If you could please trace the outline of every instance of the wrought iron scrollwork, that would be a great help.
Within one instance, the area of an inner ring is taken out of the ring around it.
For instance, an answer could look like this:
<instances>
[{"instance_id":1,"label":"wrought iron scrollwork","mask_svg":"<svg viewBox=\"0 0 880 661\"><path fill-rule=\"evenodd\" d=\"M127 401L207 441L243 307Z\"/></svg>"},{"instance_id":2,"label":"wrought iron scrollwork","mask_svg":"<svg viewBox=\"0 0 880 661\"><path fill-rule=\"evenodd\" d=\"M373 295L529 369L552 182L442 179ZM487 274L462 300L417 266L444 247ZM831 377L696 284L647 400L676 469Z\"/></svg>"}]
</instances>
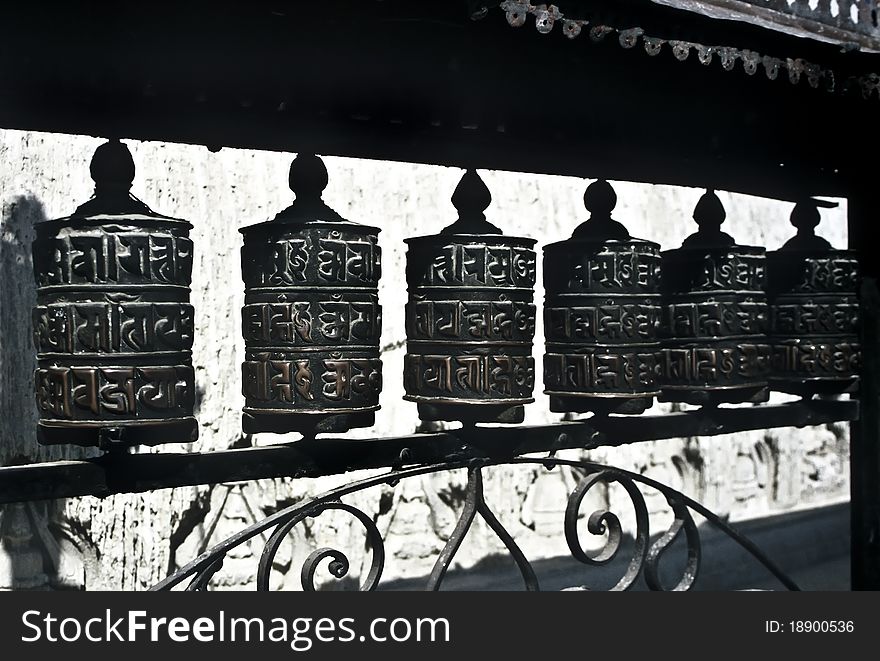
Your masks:
<instances>
[{"instance_id":1,"label":"wrought iron scrollwork","mask_svg":"<svg viewBox=\"0 0 880 661\"><path fill-rule=\"evenodd\" d=\"M603 565L615 558L621 546L623 535L621 523L617 515L607 510L599 510L592 513L588 520L588 531L594 535L607 534L606 544L598 551L591 554L583 550L578 535L577 526L581 504L585 496L596 484L616 482L622 485L631 499L635 509L636 519L635 543L632 555L625 574L612 589L612 591L626 590L637 580L645 560L649 533L649 519L644 497L631 479L613 469L608 469L592 473L582 479L569 498L564 520L564 532L572 556L580 562L590 565Z\"/></svg>"},{"instance_id":2,"label":"wrought iron scrollwork","mask_svg":"<svg viewBox=\"0 0 880 661\"><path fill-rule=\"evenodd\" d=\"M583 501L596 485L620 485L629 497L635 513L635 529L628 563L623 575L610 590L630 589L642 575L649 590L689 591L697 581L701 560L700 531L692 515L694 511L749 553L789 590L798 590L798 586L752 543L704 506L678 491L643 475L586 461L562 459L551 456L542 458L524 457L474 462L449 462L397 470L361 480L327 492L310 501L285 508L216 545L154 586L151 590L169 590L191 578L186 590L206 590L229 551L266 531L273 530L261 554L256 576L258 590L269 590L273 563L282 543L299 523L331 511L344 512L352 516L363 526L371 559L369 569L358 589L364 591L376 590L386 564L383 538L372 516L340 499L345 496L384 484L395 484L399 481L427 474L466 468L468 472L464 503L457 522L427 581L427 590L439 590L460 547L478 514L503 543L516 565L527 590L539 590L539 582L533 566L486 502L483 489L483 470L492 466L520 464L541 465L548 469L566 465L585 473L569 496L564 516L564 533L571 555L580 562L590 566L604 565L612 561L624 547L624 532L620 517L609 509L596 510L587 517L587 531L592 535L606 535L604 545L598 550L585 550L578 529ZM312 551L304 561L301 573L303 590L315 591L315 572L326 559L329 573L339 580L349 574L350 562L348 556L338 548L323 547ZM650 517L640 485L661 493L672 510L673 521L663 533L651 542ZM683 532L686 549L686 560L676 584L665 587L660 575L660 560Z\"/></svg>"},{"instance_id":3,"label":"wrought iron scrollwork","mask_svg":"<svg viewBox=\"0 0 880 661\"><path fill-rule=\"evenodd\" d=\"M701 549L699 533L696 525L686 505L676 499L668 500L672 507L675 520L668 530L650 546L646 557L645 572L645 579L650 589L659 591L663 589L659 576L659 562L662 556L684 528L687 542L687 563L681 578L671 590L676 591L685 591L690 589L696 580L701 558Z\"/></svg>"},{"instance_id":4,"label":"wrought iron scrollwork","mask_svg":"<svg viewBox=\"0 0 880 661\"><path fill-rule=\"evenodd\" d=\"M359 589L363 591L371 591L377 587L384 567L384 543L381 535L372 518L359 509L341 502L319 502L312 508L301 512L276 528L266 545L260 559L257 576L258 590L266 591L270 590L270 577L273 561L281 544L294 527L305 519L316 517L329 510L349 512L363 525L367 535L367 544L371 547L372 553L371 567L365 580ZM312 552L306 559L301 571L302 586L305 591L315 591L314 578L319 565L325 559L331 559L328 567L334 578L341 579L348 574L350 563L348 557L338 549L323 547Z\"/></svg>"},{"instance_id":5,"label":"wrought iron scrollwork","mask_svg":"<svg viewBox=\"0 0 880 661\"><path fill-rule=\"evenodd\" d=\"M205 569L197 573L187 586L186 591L207 591L208 585L213 577L223 566L224 555L219 557Z\"/></svg>"},{"instance_id":6,"label":"wrought iron scrollwork","mask_svg":"<svg viewBox=\"0 0 880 661\"><path fill-rule=\"evenodd\" d=\"M453 559L478 512L507 548L515 562L522 576L527 591L539 591L538 579L531 565L512 537L491 511L485 501L483 493L482 473L479 467L471 467L468 472L467 496L462 513L454 530L433 568L427 586L428 590L437 591Z\"/></svg>"}]
</instances>

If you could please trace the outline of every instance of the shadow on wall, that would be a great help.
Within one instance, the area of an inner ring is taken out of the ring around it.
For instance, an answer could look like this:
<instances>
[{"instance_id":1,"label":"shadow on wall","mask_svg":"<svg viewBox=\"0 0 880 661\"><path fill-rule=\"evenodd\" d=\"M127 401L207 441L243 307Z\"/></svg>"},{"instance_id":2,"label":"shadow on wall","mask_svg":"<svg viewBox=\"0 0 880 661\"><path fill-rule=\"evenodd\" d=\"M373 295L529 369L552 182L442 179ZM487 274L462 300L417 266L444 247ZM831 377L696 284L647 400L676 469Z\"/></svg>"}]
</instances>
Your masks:
<instances>
[{"instance_id":1,"label":"shadow on wall","mask_svg":"<svg viewBox=\"0 0 880 661\"><path fill-rule=\"evenodd\" d=\"M31 249L37 223L47 219L43 205L35 196L24 195L3 201L0 219L0 412L3 422L0 426L0 466L70 458L73 453L62 447L40 447L36 440L37 413L33 395L33 376L36 360L32 337L31 311L37 300ZM64 509L64 500L34 503L19 503L0 506L0 589L36 589L78 587L78 555L71 546L70 537L56 530L58 515Z\"/></svg>"},{"instance_id":2,"label":"shadow on wall","mask_svg":"<svg viewBox=\"0 0 880 661\"><path fill-rule=\"evenodd\" d=\"M18 196L3 202L0 241L0 292L2 312L0 316L0 409L5 423L0 428L0 465L53 458L57 451L38 448L36 440L37 413L31 393L33 389L33 373L36 363L31 331L31 310L36 301L36 288L32 268L31 245L35 235L34 225L47 219L42 203L34 196Z\"/></svg>"},{"instance_id":3,"label":"shadow on wall","mask_svg":"<svg viewBox=\"0 0 880 661\"><path fill-rule=\"evenodd\" d=\"M845 503L736 523L736 529L750 540L804 590L850 590L849 552L850 548L850 506ZM708 524L699 524L702 557L697 581L694 587L696 591L766 590L781 591L785 589L761 564L730 538ZM607 590L623 576L634 551L634 539L626 532L619 553L604 566L585 566L569 556L540 559L532 563L543 590L554 591L569 589ZM521 590L524 585L510 555L487 556L474 566L466 569L453 566L442 588L450 590ZM661 583L668 589L680 579L684 570L687 547L681 534L664 554L659 566ZM421 590L427 584L428 576L387 581L379 586L383 590ZM642 572L632 589L639 592L647 589ZM659 534L653 534L651 544L658 539Z\"/></svg>"},{"instance_id":4,"label":"shadow on wall","mask_svg":"<svg viewBox=\"0 0 880 661\"><path fill-rule=\"evenodd\" d=\"M47 220L43 204L33 195L22 195L3 201L0 219L0 335L0 412L4 424L0 425L0 465L79 458L92 452L71 446L39 446L36 439L37 411L33 394L33 375L37 364L32 335L32 309L36 303L36 286L33 273L32 244L35 237L35 224Z\"/></svg>"},{"instance_id":5,"label":"shadow on wall","mask_svg":"<svg viewBox=\"0 0 880 661\"><path fill-rule=\"evenodd\" d=\"M15 503L0 506L0 590L79 590L84 588L84 569L81 551L63 524L59 523L57 514L63 505L63 501L44 501L38 502Z\"/></svg>"}]
</instances>

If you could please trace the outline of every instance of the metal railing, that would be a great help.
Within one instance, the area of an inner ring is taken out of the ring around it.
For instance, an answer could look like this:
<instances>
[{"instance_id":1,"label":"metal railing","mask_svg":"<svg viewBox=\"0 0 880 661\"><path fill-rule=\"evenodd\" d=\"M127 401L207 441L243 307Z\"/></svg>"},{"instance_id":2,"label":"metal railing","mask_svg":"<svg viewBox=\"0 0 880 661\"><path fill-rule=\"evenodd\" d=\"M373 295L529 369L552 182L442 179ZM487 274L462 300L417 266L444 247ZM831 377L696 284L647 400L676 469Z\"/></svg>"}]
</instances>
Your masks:
<instances>
[{"instance_id":1,"label":"metal railing","mask_svg":"<svg viewBox=\"0 0 880 661\"><path fill-rule=\"evenodd\" d=\"M306 502L290 506L246 528L216 545L151 588L155 591L169 590L189 580L186 590L201 591L208 589L212 578L222 567L227 554L265 532L272 531L263 548L256 572L257 590L269 591L275 558L282 544L297 525L330 511L344 512L354 517L364 529L366 538L365 548L372 556L358 587L360 591L372 591L379 587L385 564L384 541L372 515L342 500L346 496L374 487L437 472L466 468L468 477L464 501L457 523L436 560L425 587L434 591L441 589L445 577L477 514L500 540L515 563L526 591L539 591L540 583L532 564L486 502L483 490L483 470L492 466L518 464L542 464L548 471L561 465L578 469L584 474L569 496L563 520L565 538L572 557L583 564L593 567L604 565L615 559L624 547L624 532L620 517L608 509L598 509L588 515L586 528L591 535L606 536L600 549L585 550L578 524L582 518L581 507L587 494L598 485L620 484L626 492L635 512L635 528L625 571L610 590L619 591L630 589L641 575L650 591L688 591L697 581L701 559L700 531L691 513L696 512L744 549L787 589L798 590L798 585L753 543L708 509L682 493L643 475L590 462L546 457L448 462L384 473L334 489ZM343 551L334 547L319 547L306 556L300 571L303 590L316 591L315 575L322 561L329 561L327 568L335 579L346 578L353 563ZM652 539L649 511L639 485L658 491L665 498L673 513L673 521L660 535ZM686 561L673 585L665 585L660 572L660 560L682 533L686 547ZM591 589L584 585L570 585L567 589Z\"/></svg>"}]
</instances>

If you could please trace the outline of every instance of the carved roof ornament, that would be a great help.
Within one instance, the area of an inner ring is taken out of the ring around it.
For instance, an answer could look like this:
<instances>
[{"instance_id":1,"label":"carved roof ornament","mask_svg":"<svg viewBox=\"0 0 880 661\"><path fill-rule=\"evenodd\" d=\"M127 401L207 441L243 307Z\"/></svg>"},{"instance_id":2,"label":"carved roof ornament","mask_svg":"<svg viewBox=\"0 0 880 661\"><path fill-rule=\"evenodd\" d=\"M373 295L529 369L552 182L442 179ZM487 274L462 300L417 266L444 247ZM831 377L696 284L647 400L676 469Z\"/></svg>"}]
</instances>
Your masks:
<instances>
[{"instance_id":1,"label":"carved roof ornament","mask_svg":"<svg viewBox=\"0 0 880 661\"><path fill-rule=\"evenodd\" d=\"M825 0L821 2L813 2L785 0L652 0L652 2L681 10L695 12L714 19L743 22L781 33L840 45L848 50L857 49L880 52L880 30L876 23L877 0Z\"/></svg>"},{"instance_id":2,"label":"carved roof ornament","mask_svg":"<svg viewBox=\"0 0 880 661\"><path fill-rule=\"evenodd\" d=\"M275 216L274 222L293 223L306 221L347 222L342 216L326 204L322 199L322 195L328 184L329 180L327 169L322 159L314 154L305 153L297 155L291 163L288 180L289 188L295 195L294 202Z\"/></svg>"},{"instance_id":3,"label":"carved roof ornament","mask_svg":"<svg viewBox=\"0 0 880 661\"><path fill-rule=\"evenodd\" d=\"M880 75L875 71L876 63L864 59L862 70L836 70L828 64L805 60L802 52L791 50L791 40L781 43L779 52L761 53L729 43L701 43L681 38L669 39L646 33L644 28L632 25L639 17L615 7L597 7L575 0L560 0L560 5L534 4L528 0L506 0L499 5L511 27L522 27L530 16L534 18L534 27L541 34L550 34L557 23L566 37L573 40L583 33L596 43L616 34L620 47L631 50L641 44L648 56L658 56L666 46L677 60L686 61L693 51L703 66L711 65L716 56L725 71L739 70L738 62L747 75L754 76L761 68L769 80L786 79L795 86L804 79L811 88L837 93L859 90L864 98L880 99ZM802 0L794 3L789 0L651 0L656 3L718 19L748 23L783 33L838 44L843 51L859 50L868 53L880 53L880 29L875 22L878 12L878 0L827 0L814 7ZM670 26L679 32L683 29L670 17ZM731 41L738 37L731 29Z\"/></svg>"},{"instance_id":4,"label":"carved roof ornament","mask_svg":"<svg viewBox=\"0 0 880 661\"><path fill-rule=\"evenodd\" d=\"M456 221L442 230L441 235L462 234L502 234L502 230L486 220L485 211L491 203L492 199L490 191L475 169L468 169L462 177L453 193L451 200L459 215Z\"/></svg>"},{"instance_id":5,"label":"carved roof ornament","mask_svg":"<svg viewBox=\"0 0 880 661\"><path fill-rule=\"evenodd\" d=\"M92 216L106 214L139 214L150 215L154 214L148 206L133 196L130 192L135 174L135 165L130 151L127 146L115 138L100 145L93 155L90 165L90 173L95 185L94 194L92 198L78 207L72 215L74 217Z\"/></svg>"},{"instance_id":6,"label":"carved roof ornament","mask_svg":"<svg viewBox=\"0 0 880 661\"><path fill-rule=\"evenodd\" d=\"M781 250L808 250L815 251L832 250L833 246L825 239L816 235L815 230L820 221L819 207L828 208L838 207L837 203L809 198L797 202L790 216L790 223L798 230L796 235L790 239L782 246Z\"/></svg>"},{"instance_id":7,"label":"carved roof ornament","mask_svg":"<svg viewBox=\"0 0 880 661\"><path fill-rule=\"evenodd\" d=\"M631 237L625 226L611 217L611 213L617 205L617 196L611 185L605 180L598 180L588 185L583 198L585 207L591 214L590 218L575 229L572 235L572 239L604 241L609 240L627 240Z\"/></svg>"},{"instance_id":8,"label":"carved roof ornament","mask_svg":"<svg viewBox=\"0 0 880 661\"><path fill-rule=\"evenodd\" d=\"M699 227L698 231L685 239L681 247L693 248L702 247L718 247L734 245L735 241L731 236L720 229L726 218L726 211L720 200L712 189L707 189L706 193L701 197L694 209L693 218Z\"/></svg>"}]
</instances>

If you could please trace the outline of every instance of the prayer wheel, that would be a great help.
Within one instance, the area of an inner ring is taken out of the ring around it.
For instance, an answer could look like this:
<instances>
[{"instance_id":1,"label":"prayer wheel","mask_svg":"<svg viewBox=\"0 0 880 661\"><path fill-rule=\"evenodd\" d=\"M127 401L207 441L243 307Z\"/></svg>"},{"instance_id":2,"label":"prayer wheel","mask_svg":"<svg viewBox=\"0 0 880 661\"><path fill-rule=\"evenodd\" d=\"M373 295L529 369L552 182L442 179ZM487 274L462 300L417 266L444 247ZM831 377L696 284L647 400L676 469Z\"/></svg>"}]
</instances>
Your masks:
<instances>
[{"instance_id":1,"label":"prayer wheel","mask_svg":"<svg viewBox=\"0 0 880 661\"><path fill-rule=\"evenodd\" d=\"M544 321L546 345L544 360L545 393L550 396L550 409L557 412L643 413L659 392L659 352L660 296L659 292L660 245L631 237L625 227L610 216L618 198L609 183L601 180L589 185L584 196L584 202L592 217L577 228L569 239L544 247L544 276L545 292Z\"/></svg>"},{"instance_id":2,"label":"prayer wheel","mask_svg":"<svg viewBox=\"0 0 880 661\"><path fill-rule=\"evenodd\" d=\"M818 207L837 205L810 199L797 203L791 215L791 222L799 231L777 251L768 254L768 292L770 307L770 340L773 350L770 386L774 390L806 396L852 392L858 389L860 356L859 331L859 265L855 252L834 249L828 241L815 235L814 230L820 219Z\"/></svg>"},{"instance_id":3,"label":"prayer wheel","mask_svg":"<svg viewBox=\"0 0 880 661\"><path fill-rule=\"evenodd\" d=\"M722 403L759 402L768 400L768 379L771 351L766 337L767 305L765 290L766 258L764 248L736 244L733 238L719 229L727 214L714 191L709 191L699 200L693 216L700 229L684 241L681 248L663 252L661 285L663 312L661 324L662 342L662 391L660 400L712 406Z\"/></svg>"},{"instance_id":4,"label":"prayer wheel","mask_svg":"<svg viewBox=\"0 0 880 661\"><path fill-rule=\"evenodd\" d=\"M451 198L460 218L436 235L406 239L408 246L406 273L408 293L406 312L407 351L404 361L405 400L416 402L421 420L516 423L524 419L524 404L533 402L534 360L531 355L535 324L534 288L536 273L536 257L533 239L503 236L500 229L487 221L483 213L492 200L489 191L475 170L467 170Z\"/></svg>"},{"instance_id":5,"label":"prayer wheel","mask_svg":"<svg viewBox=\"0 0 880 661\"><path fill-rule=\"evenodd\" d=\"M242 367L244 397L243 430L247 433L265 432L282 433L296 431L308 436L324 432L341 432L374 424L382 383L380 352L381 312L378 297L378 284L381 273L381 255L377 234L381 230L345 220L320 199L329 179L323 161L315 155L299 155L291 164L289 184L296 197L294 203L269 221L243 228L242 275L245 285L245 303L241 315L246 357Z\"/></svg>"},{"instance_id":6,"label":"prayer wheel","mask_svg":"<svg viewBox=\"0 0 880 661\"><path fill-rule=\"evenodd\" d=\"M190 223L158 214L129 194L136 168L128 148L116 140L98 146L90 166L96 194L68 217L37 224L33 252L38 306L33 310L34 338L39 362L35 377L39 442L46 444L66 443L104 448L195 441L198 436L198 425L193 413L195 382L191 356L194 330L193 307L189 304L193 251Z\"/></svg>"}]
</instances>

